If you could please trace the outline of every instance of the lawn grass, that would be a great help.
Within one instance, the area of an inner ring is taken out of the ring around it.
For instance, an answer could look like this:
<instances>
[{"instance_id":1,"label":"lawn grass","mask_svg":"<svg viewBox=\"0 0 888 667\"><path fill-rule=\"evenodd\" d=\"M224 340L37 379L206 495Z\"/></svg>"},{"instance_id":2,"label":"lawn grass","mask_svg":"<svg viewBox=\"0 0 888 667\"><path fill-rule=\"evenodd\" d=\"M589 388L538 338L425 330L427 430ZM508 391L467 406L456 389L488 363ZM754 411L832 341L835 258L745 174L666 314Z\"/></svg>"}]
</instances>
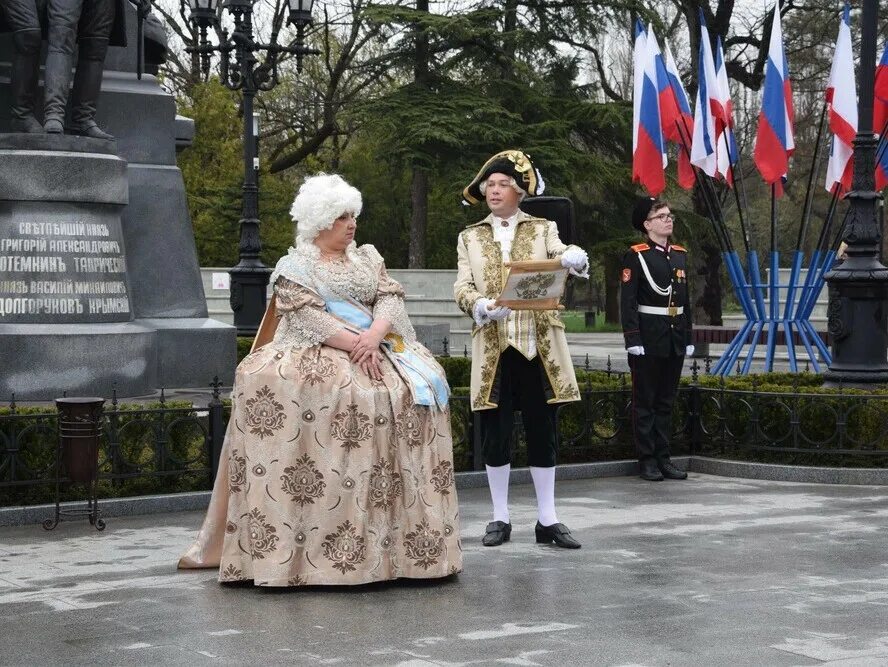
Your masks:
<instances>
[{"instance_id":1,"label":"lawn grass","mask_svg":"<svg viewBox=\"0 0 888 667\"><path fill-rule=\"evenodd\" d=\"M587 327L585 324L583 311L561 311L561 317L565 325L565 331L568 333L609 333L618 332L622 330L620 325L616 323L608 323L603 320L605 314L601 313L596 319L596 323L594 327Z\"/></svg>"}]
</instances>

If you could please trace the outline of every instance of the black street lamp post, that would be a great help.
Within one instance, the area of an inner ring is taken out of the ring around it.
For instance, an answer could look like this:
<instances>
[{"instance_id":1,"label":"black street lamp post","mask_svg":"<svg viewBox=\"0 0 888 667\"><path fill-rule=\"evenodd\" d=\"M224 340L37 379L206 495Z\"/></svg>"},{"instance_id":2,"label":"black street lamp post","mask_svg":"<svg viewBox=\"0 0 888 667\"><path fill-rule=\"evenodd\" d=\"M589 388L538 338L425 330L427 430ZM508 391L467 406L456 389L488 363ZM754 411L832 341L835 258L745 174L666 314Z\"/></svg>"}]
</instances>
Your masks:
<instances>
[{"instance_id":1,"label":"black street lamp post","mask_svg":"<svg viewBox=\"0 0 888 667\"><path fill-rule=\"evenodd\" d=\"M304 30L311 22L312 0L289 0L289 22L295 24L297 31L296 42L287 46L277 44L275 34L270 45L255 42L253 31L253 0L223 0L221 7L228 11L234 21L234 29L230 35L222 28L217 11L219 0L189 0L191 17L199 36L199 44L188 51L199 54L201 71L205 79L209 77L211 55L220 54L220 79L228 89L242 91L244 176L238 264L230 270L230 301L238 335L255 335L266 307L266 293L271 270L260 260L261 244L259 229L259 190L258 121L254 116L254 99L258 92L272 90L278 83L278 61L282 54L296 55L297 70L301 71L302 57L319 52L304 45ZM214 28L218 36L218 44L212 44L207 37L209 28ZM260 63L256 54L261 51L267 55L265 61Z\"/></svg>"},{"instance_id":2,"label":"black street lamp post","mask_svg":"<svg viewBox=\"0 0 888 667\"><path fill-rule=\"evenodd\" d=\"M847 196L850 206L843 239L847 243L846 260L825 276L829 286L828 327L832 340L832 362L825 376L827 385L869 388L888 383L888 269L880 261L881 231L878 212L883 198L875 190L874 174L877 139L872 128L878 0L863 0L858 132L854 143L854 166L852 190Z\"/></svg>"}]
</instances>

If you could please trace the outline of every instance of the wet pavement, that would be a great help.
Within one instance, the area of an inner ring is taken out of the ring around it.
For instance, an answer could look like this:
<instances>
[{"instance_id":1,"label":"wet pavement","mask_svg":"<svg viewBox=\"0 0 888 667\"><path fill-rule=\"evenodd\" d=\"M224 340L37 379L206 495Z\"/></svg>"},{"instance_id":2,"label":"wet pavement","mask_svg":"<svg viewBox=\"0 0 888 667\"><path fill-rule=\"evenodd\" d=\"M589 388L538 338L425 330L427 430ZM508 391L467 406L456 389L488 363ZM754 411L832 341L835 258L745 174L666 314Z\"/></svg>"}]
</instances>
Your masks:
<instances>
[{"instance_id":1,"label":"wet pavement","mask_svg":"<svg viewBox=\"0 0 888 667\"><path fill-rule=\"evenodd\" d=\"M108 529L98 534L84 521L64 523L49 534L37 526L0 529L0 625L3 629L1 665L261 664L413 665L888 665L888 487L820 485L744 480L693 474L687 482L648 483L629 477L559 482L559 516L584 544L577 552L534 544L535 506L531 486L512 488L512 541L499 548L482 548L479 537L488 518L489 502L485 488L460 491L465 569L456 579L433 583L394 583L353 588L269 589L218 585L214 571L175 572L176 559L194 537L203 515L194 512L108 519Z\"/></svg>"}]
</instances>

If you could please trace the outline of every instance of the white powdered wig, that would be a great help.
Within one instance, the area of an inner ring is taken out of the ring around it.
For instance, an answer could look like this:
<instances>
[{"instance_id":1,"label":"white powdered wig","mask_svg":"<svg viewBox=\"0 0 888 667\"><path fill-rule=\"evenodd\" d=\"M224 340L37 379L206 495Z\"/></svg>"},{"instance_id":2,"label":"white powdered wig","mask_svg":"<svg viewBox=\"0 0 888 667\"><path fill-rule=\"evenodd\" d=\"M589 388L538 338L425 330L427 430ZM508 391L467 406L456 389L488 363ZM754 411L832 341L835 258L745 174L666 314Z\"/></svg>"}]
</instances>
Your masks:
<instances>
[{"instance_id":1,"label":"white powdered wig","mask_svg":"<svg viewBox=\"0 0 888 667\"><path fill-rule=\"evenodd\" d=\"M346 213L350 213L357 217L362 210L362 198L360 192L347 183L340 175L320 173L306 179L299 189L289 213L296 224L296 246L313 242L320 231L332 228L337 218Z\"/></svg>"},{"instance_id":2,"label":"white powdered wig","mask_svg":"<svg viewBox=\"0 0 888 667\"><path fill-rule=\"evenodd\" d=\"M510 178L509 186L519 194L519 202L522 202L527 195L527 192L525 191L519 186L514 178ZM487 182L485 178L478 186L482 196L486 196L486 192Z\"/></svg>"}]
</instances>

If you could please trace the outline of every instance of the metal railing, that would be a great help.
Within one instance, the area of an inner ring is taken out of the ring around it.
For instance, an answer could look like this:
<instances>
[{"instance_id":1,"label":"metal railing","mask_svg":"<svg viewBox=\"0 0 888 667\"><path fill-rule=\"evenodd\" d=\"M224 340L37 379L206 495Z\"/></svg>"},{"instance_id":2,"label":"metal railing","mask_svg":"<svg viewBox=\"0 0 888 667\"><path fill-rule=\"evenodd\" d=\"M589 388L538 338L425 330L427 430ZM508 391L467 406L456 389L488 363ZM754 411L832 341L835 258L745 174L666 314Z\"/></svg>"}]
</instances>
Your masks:
<instances>
[{"instance_id":1,"label":"metal railing","mask_svg":"<svg viewBox=\"0 0 888 667\"><path fill-rule=\"evenodd\" d=\"M207 488L211 485L222 449L228 411L220 396L221 384L214 378L212 395L206 406L182 406L168 402L163 389L155 406L142 407L120 404L115 391L110 402L110 408L103 412L99 464L99 477L103 496L113 495L131 480L128 494L183 490L195 486ZM5 413L0 415L0 505L44 500L50 497L50 488L55 482L55 457L58 434L58 415L54 412L20 408L13 397ZM80 497L76 490L71 497Z\"/></svg>"},{"instance_id":2,"label":"metal railing","mask_svg":"<svg viewBox=\"0 0 888 667\"><path fill-rule=\"evenodd\" d=\"M679 389L673 413L672 454L696 454L724 458L810 465L861 466L888 466L888 394L866 394L849 391L825 394L792 385L787 392L759 388L754 378L749 389L729 389L723 377L711 387L700 381L698 362L694 360L690 381ZM222 448L229 410L221 399L219 382L214 380L212 397L205 406L181 406L168 402L162 392L156 405L147 407L121 406L115 394L104 414L99 469L103 497L210 488ZM577 370L586 371L579 401L557 407L557 437L560 463L633 459L634 455L631 419L631 383L628 374L610 370L610 365L602 372L604 382L591 382L588 363ZM0 505L40 502L50 497L57 439L57 414L20 409L13 400L0 417ZM483 469L478 421L470 408L470 399L463 388L452 397L450 408L456 470ZM521 466L525 459L524 435L518 418L514 438L514 463Z\"/></svg>"}]
</instances>

